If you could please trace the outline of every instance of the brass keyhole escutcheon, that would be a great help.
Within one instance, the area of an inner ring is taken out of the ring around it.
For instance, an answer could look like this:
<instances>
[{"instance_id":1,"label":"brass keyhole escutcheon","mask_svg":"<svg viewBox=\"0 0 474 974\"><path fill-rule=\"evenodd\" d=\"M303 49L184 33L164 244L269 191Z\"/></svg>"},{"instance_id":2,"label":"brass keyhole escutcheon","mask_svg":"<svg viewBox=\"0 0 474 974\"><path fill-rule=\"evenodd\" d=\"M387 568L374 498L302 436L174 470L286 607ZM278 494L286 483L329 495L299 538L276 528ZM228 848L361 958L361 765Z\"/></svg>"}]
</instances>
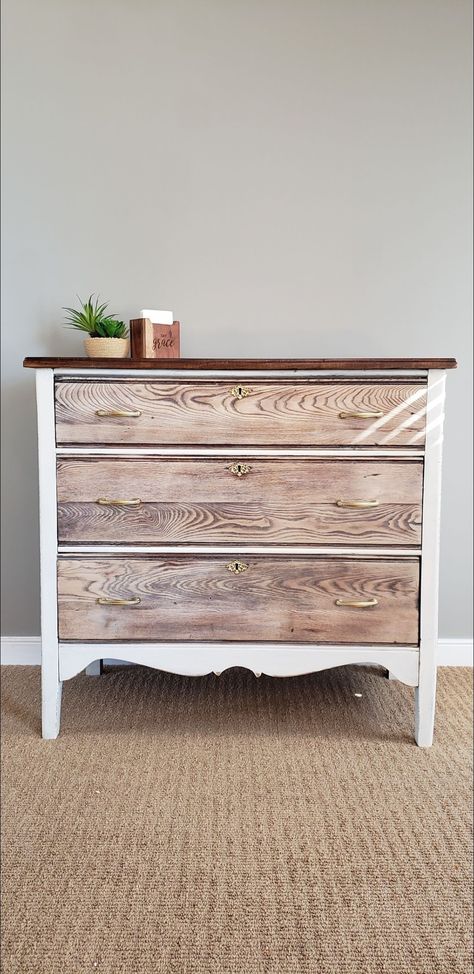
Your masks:
<instances>
[{"instance_id":1,"label":"brass keyhole escutcheon","mask_svg":"<svg viewBox=\"0 0 474 974\"><path fill-rule=\"evenodd\" d=\"M251 471L251 467L249 464L240 462L233 462L228 468L232 474L240 478L246 475Z\"/></svg>"},{"instance_id":2,"label":"brass keyhole escutcheon","mask_svg":"<svg viewBox=\"0 0 474 974\"><path fill-rule=\"evenodd\" d=\"M228 570L234 574L240 574L244 572L250 567L246 564L236 560L231 562L226 566L227 570Z\"/></svg>"},{"instance_id":3,"label":"brass keyhole escutcheon","mask_svg":"<svg viewBox=\"0 0 474 974\"><path fill-rule=\"evenodd\" d=\"M231 389L230 393L233 397L238 399L242 399L248 396L252 393L253 389L238 384Z\"/></svg>"}]
</instances>

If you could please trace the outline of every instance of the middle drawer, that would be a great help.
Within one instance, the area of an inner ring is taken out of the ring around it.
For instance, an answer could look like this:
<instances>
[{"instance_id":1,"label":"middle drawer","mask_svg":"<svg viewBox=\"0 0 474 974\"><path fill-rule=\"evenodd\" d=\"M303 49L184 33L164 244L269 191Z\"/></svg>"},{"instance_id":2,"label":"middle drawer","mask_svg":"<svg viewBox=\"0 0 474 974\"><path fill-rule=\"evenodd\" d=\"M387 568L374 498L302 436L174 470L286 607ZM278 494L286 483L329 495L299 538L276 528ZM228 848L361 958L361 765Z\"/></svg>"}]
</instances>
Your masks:
<instances>
[{"instance_id":1,"label":"middle drawer","mask_svg":"<svg viewBox=\"0 0 474 974\"><path fill-rule=\"evenodd\" d=\"M375 545L419 546L421 539L422 460L262 458L241 456L222 457L58 459L57 471L59 543L100 544L276 544Z\"/></svg>"}]
</instances>

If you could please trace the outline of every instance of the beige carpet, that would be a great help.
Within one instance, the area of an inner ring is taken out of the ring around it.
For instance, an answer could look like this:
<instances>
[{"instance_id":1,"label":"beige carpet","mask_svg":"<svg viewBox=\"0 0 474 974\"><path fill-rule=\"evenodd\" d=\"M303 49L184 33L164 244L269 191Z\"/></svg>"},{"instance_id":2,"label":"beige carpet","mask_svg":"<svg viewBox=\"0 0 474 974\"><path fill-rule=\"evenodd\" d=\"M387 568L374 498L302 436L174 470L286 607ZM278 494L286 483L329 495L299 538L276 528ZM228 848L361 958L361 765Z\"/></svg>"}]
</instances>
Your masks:
<instances>
[{"instance_id":1,"label":"beige carpet","mask_svg":"<svg viewBox=\"0 0 474 974\"><path fill-rule=\"evenodd\" d=\"M413 691L368 668L347 668L286 680L255 677L242 669L198 679L166 675L140 668L108 672L100 679L80 677L64 685L62 735L53 743L39 738L39 675L37 669L3 667L4 761L3 974L292 974L468 974L471 970L471 923L470 764L471 672L465 668L440 671L436 743L431 750L419 750L412 741Z\"/></svg>"}]
</instances>

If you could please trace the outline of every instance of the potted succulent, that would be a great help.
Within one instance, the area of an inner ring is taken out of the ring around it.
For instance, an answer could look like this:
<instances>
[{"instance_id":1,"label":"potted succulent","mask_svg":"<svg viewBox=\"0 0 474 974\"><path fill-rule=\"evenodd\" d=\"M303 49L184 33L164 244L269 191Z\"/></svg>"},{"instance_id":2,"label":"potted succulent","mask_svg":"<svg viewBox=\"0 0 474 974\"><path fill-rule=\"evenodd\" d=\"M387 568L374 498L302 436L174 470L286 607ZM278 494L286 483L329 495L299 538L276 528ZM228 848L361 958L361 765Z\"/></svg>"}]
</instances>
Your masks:
<instances>
[{"instance_id":1,"label":"potted succulent","mask_svg":"<svg viewBox=\"0 0 474 974\"><path fill-rule=\"evenodd\" d=\"M88 337L84 341L84 347L87 356L93 358L124 358L129 356L129 342L125 323L116 319L116 315L107 312L108 303L100 303L98 295L94 301L94 294L91 294L85 303L80 300L81 306L79 310L72 308L63 308L67 312L66 320L69 327L76 328L86 333Z\"/></svg>"}]
</instances>

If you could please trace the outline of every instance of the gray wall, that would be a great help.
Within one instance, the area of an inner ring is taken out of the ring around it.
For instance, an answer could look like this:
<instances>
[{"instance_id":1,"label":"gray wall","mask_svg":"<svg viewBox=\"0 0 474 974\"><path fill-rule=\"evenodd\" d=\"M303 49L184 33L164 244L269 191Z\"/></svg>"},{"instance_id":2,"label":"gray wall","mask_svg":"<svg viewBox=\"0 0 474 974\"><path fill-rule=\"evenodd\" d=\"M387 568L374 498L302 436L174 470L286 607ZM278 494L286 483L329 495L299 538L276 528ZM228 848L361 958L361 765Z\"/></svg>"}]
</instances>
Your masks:
<instances>
[{"instance_id":1,"label":"gray wall","mask_svg":"<svg viewBox=\"0 0 474 974\"><path fill-rule=\"evenodd\" d=\"M449 374L442 535L441 636L469 636L470 556L468 548L470 500L470 143L470 0L179 0L4 0L4 452L4 633L27 635L39 632L36 441L33 374L21 371L24 354L82 354L80 336L61 328L61 306L97 288L126 320L143 307L171 307L182 322L182 353L186 356L458 356L460 369Z\"/></svg>"}]
</instances>

